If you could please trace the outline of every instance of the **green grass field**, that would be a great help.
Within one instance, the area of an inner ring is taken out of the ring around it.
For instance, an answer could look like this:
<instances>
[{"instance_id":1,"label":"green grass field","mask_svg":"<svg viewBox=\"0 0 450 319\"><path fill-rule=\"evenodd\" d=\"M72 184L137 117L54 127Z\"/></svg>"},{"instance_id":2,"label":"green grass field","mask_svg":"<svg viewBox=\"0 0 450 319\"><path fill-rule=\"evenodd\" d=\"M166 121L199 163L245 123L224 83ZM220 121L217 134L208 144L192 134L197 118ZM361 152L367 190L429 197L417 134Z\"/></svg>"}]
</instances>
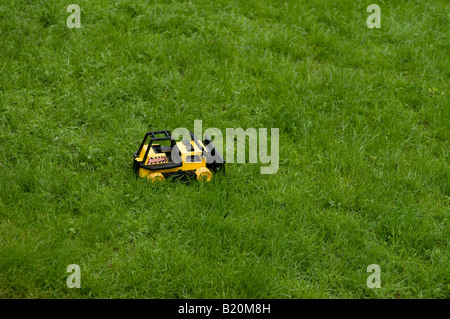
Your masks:
<instances>
[{"instance_id":1,"label":"green grass field","mask_svg":"<svg viewBox=\"0 0 450 319\"><path fill-rule=\"evenodd\" d=\"M214 1L86 1L42 1L3 0L0 4L0 298L449 298L449 224L450 46L450 4L446 1ZM166 183L156 186L132 175L132 157L147 130L192 128L196 119L203 120L203 128L280 128L280 166L277 174L261 175L260 164L228 164L226 176L216 175L210 183ZM81 289L69 289L66 285L68 264L78 264L81 269ZM381 7L381 28L368 29L366 7L373 2ZM66 24L70 2L81 6L81 29L69 29ZM369 264L381 266L381 288L369 289L366 284Z\"/></svg>"}]
</instances>

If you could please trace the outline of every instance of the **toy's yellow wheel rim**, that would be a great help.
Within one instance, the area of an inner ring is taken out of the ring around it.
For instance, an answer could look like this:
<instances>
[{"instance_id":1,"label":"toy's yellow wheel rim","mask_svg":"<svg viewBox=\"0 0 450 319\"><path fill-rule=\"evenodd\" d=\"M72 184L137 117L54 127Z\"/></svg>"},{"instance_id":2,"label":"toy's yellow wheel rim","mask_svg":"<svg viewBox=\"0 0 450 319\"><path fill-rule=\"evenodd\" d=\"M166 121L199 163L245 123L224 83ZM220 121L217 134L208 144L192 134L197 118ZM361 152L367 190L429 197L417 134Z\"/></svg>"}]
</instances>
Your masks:
<instances>
[{"instance_id":1,"label":"toy's yellow wheel rim","mask_svg":"<svg viewBox=\"0 0 450 319\"><path fill-rule=\"evenodd\" d=\"M211 172L208 168L204 167L199 167L195 172L195 173L197 176L197 180L201 181L202 180L210 182L208 181L210 181L212 177L212 173Z\"/></svg>"},{"instance_id":2,"label":"toy's yellow wheel rim","mask_svg":"<svg viewBox=\"0 0 450 319\"><path fill-rule=\"evenodd\" d=\"M165 180L164 176L160 173L152 173L147 176L148 180L152 182L152 183L159 182L163 182Z\"/></svg>"}]
</instances>

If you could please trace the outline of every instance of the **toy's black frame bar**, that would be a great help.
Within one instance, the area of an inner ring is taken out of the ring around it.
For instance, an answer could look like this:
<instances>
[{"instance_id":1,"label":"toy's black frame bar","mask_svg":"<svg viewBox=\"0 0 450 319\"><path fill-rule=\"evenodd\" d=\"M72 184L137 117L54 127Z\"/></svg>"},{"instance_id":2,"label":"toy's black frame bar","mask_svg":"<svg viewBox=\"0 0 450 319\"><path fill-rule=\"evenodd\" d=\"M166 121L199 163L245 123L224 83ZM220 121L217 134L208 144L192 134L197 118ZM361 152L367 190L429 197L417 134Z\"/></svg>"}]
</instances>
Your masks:
<instances>
[{"instance_id":1,"label":"toy's black frame bar","mask_svg":"<svg viewBox=\"0 0 450 319\"><path fill-rule=\"evenodd\" d=\"M206 167L210 169L214 172L221 171L221 172L225 172L225 161L221 154L218 152L210 137L211 136L205 135L205 139L203 142L207 150L206 154L207 158L207 162ZM193 133L191 133L191 136L194 140L198 147L198 140Z\"/></svg>"},{"instance_id":2,"label":"toy's black frame bar","mask_svg":"<svg viewBox=\"0 0 450 319\"><path fill-rule=\"evenodd\" d=\"M149 136L151 137L150 141L143 159L143 161L148 157L149 151L151 148L153 144L153 142L170 140L171 142L171 148L173 148L174 147L176 143L175 143L174 139L172 139L170 131L166 130L162 131L155 131L147 132L138 150L135 154L135 157L139 156L146 141ZM155 137L155 134L163 134L166 136L162 137L158 137L160 138Z\"/></svg>"},{"instance_id":3,"label":"toy's black frame bar","mask_svg":"<svg viewBox=\"0 0 450 319\"><path fill-rule=\"evenodd\" d=\"M168 130L162 130L160 131L151 131L146 133L143 140L138 149L134 154L135 159L134 166L136 173L138 173L140 167L151 170L159 170L180 167L183 165L182 160L179 163L175 162L150 165L145 165L145 159L148 157L149 151L153 144L153 142L164 141L171 141L171 151L175 147L177 147L175 139L171 136L171 132ZM212 142L210 137L206 135L203 143L206 149L200 144L198 139L191 131L190 133L191 139L197 146L207 158L207 163L206 167L215 172L220 171L225 171L225 161ZM151 137L142 161L137 161L136 159L140 154L149 136ZM166 136L157 138L155 135L160 135L162 134ZM138 166L135 164L138 163Z\"/></svg>"}]
</instances>

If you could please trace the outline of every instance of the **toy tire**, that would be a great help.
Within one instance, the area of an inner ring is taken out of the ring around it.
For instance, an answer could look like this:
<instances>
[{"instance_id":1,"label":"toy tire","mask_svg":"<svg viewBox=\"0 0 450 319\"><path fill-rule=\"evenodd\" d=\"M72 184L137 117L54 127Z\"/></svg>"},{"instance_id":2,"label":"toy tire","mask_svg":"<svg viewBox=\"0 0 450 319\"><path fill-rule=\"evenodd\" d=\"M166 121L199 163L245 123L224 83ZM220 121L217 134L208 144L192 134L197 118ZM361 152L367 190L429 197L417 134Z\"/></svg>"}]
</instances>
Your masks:
<instances>
[{"instance_id":1,"label":"toy tire","mask_svg":"<svg viewBox=\"0 0 450 319\"><path fill-rule=\"evenodd\" d=\"M200 167L195 171L196 177L197 175L197 180L205 180L208 182L210 181L212 177L212 173L211 172L208 168L204 167Z\"/></svg>"},{"instance_id":2,"label":"toy tire","mask_svg":"<svg viewBox=\"0 0 450 319\"><path fill-rule=\"evenodd\" d=\"M147 179L153 183L157 182L161 182L165 180L164 176L160 173L152 173L147 176Z\"/></svg>"}]
</instances>

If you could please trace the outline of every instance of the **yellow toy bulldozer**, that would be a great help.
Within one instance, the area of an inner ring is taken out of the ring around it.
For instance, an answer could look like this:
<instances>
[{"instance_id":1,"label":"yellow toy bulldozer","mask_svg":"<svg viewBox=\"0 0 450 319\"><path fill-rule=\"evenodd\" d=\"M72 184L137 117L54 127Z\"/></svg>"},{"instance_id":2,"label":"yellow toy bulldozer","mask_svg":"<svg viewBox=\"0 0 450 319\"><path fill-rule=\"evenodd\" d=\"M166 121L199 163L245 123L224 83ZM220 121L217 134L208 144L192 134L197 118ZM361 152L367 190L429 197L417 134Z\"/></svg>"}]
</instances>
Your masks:
<instances>
[{"instance_id":1,"label":"yellow toy bulldozer","mask_svg":"<svg viewBox=\"0 0 450 319\"><path fill-rule=\"evenodd\" d=\"M219 153L209 137L205 136L204 142L200 140L190 131L191 140L183 140L178 142L171 136L171 132L166 129L161 131L153 131L146 133L144 138L138 149L134 154L134 171L140 177L147 178L150 182L162 181L169 177L185 179L190 177L194 177L198 180L203 180L210 181L212 177L212 172L225 171L225 162L221 154ZM145 143L150 136L148 144ZM169 143L171 145L161 145Z\"/></svg>"}]
</instances>

